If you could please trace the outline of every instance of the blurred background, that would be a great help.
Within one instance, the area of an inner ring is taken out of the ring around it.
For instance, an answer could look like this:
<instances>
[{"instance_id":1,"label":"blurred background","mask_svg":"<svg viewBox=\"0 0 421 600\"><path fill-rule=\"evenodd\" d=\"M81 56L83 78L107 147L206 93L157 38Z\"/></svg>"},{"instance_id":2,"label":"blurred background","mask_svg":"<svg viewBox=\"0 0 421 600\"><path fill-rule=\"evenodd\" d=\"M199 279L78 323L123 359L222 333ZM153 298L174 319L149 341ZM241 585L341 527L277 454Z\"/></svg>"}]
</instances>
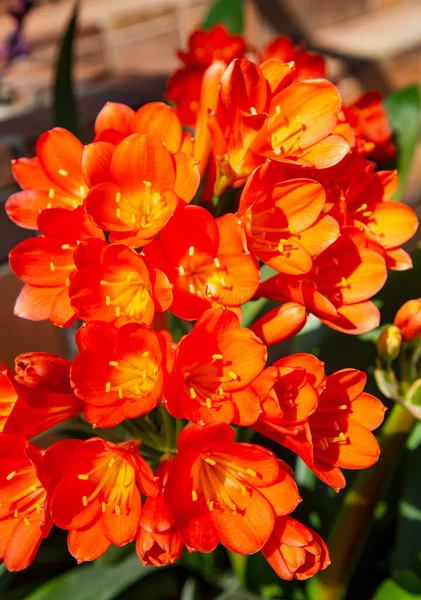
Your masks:
<instances>
[{"instance_id":1,"label":"blurred background","mask_svg":"<svg viewBox=\"0 0 421 600\"><path fill-rule=\"evenodd\" d=\"M8 220L3 209L7 197L17 189L10 172L10 159L22 156L33 156L36 139L45 130L55 125L52 108L52 100L57 58L61 42L74 9L75 0L0 0L0 205L0 329L0 358L10 364L18 353L37 349L63 353L64 334L46 322L33 323L13 317L13 305L21 283L8 271L7 256L12 246L31 232L20 229ZM421 83L421 0L273 0L246 0L244 4L246 8L246 36L251 45L260 47L276 34L285 34L328 56L329 76L339 87L345 102L350 103L365 90L376 89L386 96L400 87ZM210 4L210 0L81 0L74 56L74 81L83 140L91 141L94 118L106 100L124 102L136 108L146 102L161 99L166 79L179 65L175 50L186 47L189 34L200 23ZM421 202L421 149L418 149L410 174L405 200L415 208Z\"/></svg>"}]
</instances>

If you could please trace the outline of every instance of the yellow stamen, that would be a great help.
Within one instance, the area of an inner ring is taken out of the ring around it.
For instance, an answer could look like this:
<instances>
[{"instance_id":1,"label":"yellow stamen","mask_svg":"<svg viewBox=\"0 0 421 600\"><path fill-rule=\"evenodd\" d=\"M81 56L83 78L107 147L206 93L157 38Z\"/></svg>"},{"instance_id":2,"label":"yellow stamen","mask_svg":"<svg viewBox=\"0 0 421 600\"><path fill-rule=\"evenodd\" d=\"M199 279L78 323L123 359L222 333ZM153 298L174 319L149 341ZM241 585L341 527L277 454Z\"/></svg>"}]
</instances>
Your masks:
<instances>
[{"instance_id":1,"label":"yellow stamen","mask_svg":"<svg viewBox=\"0 0 421 600\"><path fill-rule=\"evenodd\" d=\"M115 508L115 512L119 517L121 514L121 509L119 505L116 505Z\"/></svg>"},{"instance_id":2,"label":"yellow stamen","mask_svg":"<svg viewBox=\"0 0 421 600\"><path fill-rule=\"evenodd\" d=\"M219 359L223 359L223 358L222 354L214 354L213 353L212 358L216 360Z\"/></svg>"},{"instance_id":3,"label":"yellow stamen","mask_svg":"<svg viewBox=\"0 0 421 600\"><path fill-rule=\"evenodd\" d=\"M206 405L208 409L211 409L212 407L212 402L210 398L206 398Z\"/></svg>"},{"instance_id":4,"label":"yellow stamen","mask_svg":"<svg viewBox=\"0 0 421 600\"><path fill-rule=\"evenodd\" d=\"M116 317L120 317L121 313L121 308L118 306L116 306L115 311Z\"/></svg>"},{"instance_id":5,"label":"yellow stamen","mask_svg":"<svg viewBox=\"0 0 421 600\"><path fill-rule=\"evenodd\" d=\"M194 246L190 246L189 249L188 253L190 257L194 255Z\"/></svg>"},{"instance_id":6,"label":"yellow stamen","mask_svg":"<svg viewBox=\"0 0 421 600\"><path fill-rule=\"evenodd\" d=\"M213 511L214 505L214 501L210 501L208 505L209 511Z\"/></svg>"},{"instance_id":7,"label":"yellow stamen","mask_svg":"<svg viewBox=\"0 0 421 600\"><path fill-rule=\"evenodd\" d=\"M13 471L7 475L6 478L8 481L12 480L15 476L17 472L15 471Z\"/></svg>"},{"instance_id":8,"label":"yellow stamen","mask_svg":"<svg viewBox=\"0 0 421 600\"><path fill-rule=\"evenodd\" d=\"M212 459L208 457L208 458L204 459L206 460L204 461L212 466L215 466L216 464L216 462Z\"/></svg>"},{"instance_id":9,"label":"yellow stamen","mask_svg":"<svg viewBox=\"0 0 421 600\"><path fill-rule=\"evenodd\" d=\"M197 398L197 394L194 388L192 386L189 391L190 393L190 395L192 399L196 399Z\"/></svg>"},{"instance_id":10,"label":"yellow stamen","mask_svg":"<svg viewBox=\"0 0 421 600\"><path fill-rule=\"evenodd\" d=\"M234 372L229 370L228 375L234 380L238 379L238 375Z\"/></svg>"},{"instance_id":11,"label":"yellow stamen","mask_svg":"<svg viewBox=\"0 0 421 600\"><path fill-rule=\"evenodd\" d=\"M109 361L109 365L113 367L118 367L119 363L116 361Z\"/></svg>"},{"instance_id":12,"label":"yellow stamen","mask_svg":"<svg viewBox=\"0 0 421 600\"><path fill-rule=\"evenodd\" d=\"M30 527L30 522L28 518L26 517L24 517L24 524L28 527Z\"/></svg>"},{"instance_id":13,"label":"yellow stamen","mask_svg":"<svg viewBox=\"0 0 421 600\"><path fill-rule=\"evenodd\" d=\"M59 169L58 172L58 174L64 177L68 176L68 171L67 171L63 169Z\"/></svg>"},{"instance_id":14,"label":"yellow stamen","mask_svg":"<svg viewBox=\"0 0 421 600\"><path fill-rule=\"evenodd\" d=\"M109 393L111 389L111 382L108 381L106 384L105 389L106 393Z\"/></svg>"},{"instance_id":15,"label":"yellow stamen","mask_svg":"<svg viewBox=\"0 0 421 600\"><path fill-rule=\"evenodd\" d=\"M105 300L106 306L110 306L111 302L111 298L110 296L106 296Z\"/></svg>"},{"instance_id":16,"label":"yellow stamen","mask_svg":"<svg viewBox=\"0 0 421 600\"><path fill-rule=\"evenodd\" d=\"M142 357L145 358L149 356L150 354L150 352L148 351L146 351L142 353Z\"/></svg>"},{"instance_id":17,"label":"yellow stamen","mask_svg":"<svg viewBox=\"0 0 421 600\"><path fill-rule=\"evenodd\" d=\"M54 272L56 269L55 264L52 262L50 262L49 265L51 271Z\"/></svg>"},{"instance_id":18,"label":"yellow stamen","mask_svg":"<svg viewBox=\"0 0 421 600\"><path fill-rule=\"evenodd\" d=\"M107 506L105 502L103 500L101 505L102 509L102 512L105 513L107 508Z\"/></svg>"},{"instance_id":19,"label":"yellow stamen","mask_svg":"<svg viewBox=\"0 0 421 600\"><path fill-rule=\"evenodd\" d=\"M247 468L246 471L251 477L256 477L257 475L257 473L253 470L249 468Z\"/></svg>"},{"instance_id":20,"label":"yellow stamen","mask_svg":"<svg viewBox=\"0 0 421 600\"><path fill-rule=\"evenodd\" d=\"M197 501L198 497L196 490L192 490L191 496L192 494L192 499L193 501Z\"/></svg>"},{"instance_id":21,"label":"yellow stamen","mask_svg":"<svg viewBox=\"0 0 421 600\"><path fill-rule=\"evenodd\" d=\"M78 477L78 479L83 480L85 481L89 479L89 476L85 474L79 474Z\"/></svg>"},{"instance_id":22,"label":"yellow stamen","mask_svg":"<svg viewBox=\"0 0 421 600\"><path fill-rule=\"evenodd\" d=\"M70 248L70 244L63 244L61 247L62 250L68 250Z\"/></svg>"},{"instance_id":23,"label":"yellow stamen","mask_svg":"<svg viewBox=\"0 0 421 600\"><path fill-rule=\"evenodd\" d=\"M257 115L257 111L255 107L252 106L250 109L250 113L253 115Z\"/></svg>"},{"instance_id":24,"label":"yellow stamen","mask_svg":"<svg viewBox=\"0 0 421 600\"><path fill-rule=\"evenodd\" d=\"M144 179L143 184L147 187L151 187L152 183L149 181L145 181Z\"/></svg>"},{"instance_id":25,"label":"yellow stamen","mask_svg":"<svg viewBox=\"0 0 421 600\"><path fill-rule=\"evenodd\" d=\"M214 263L217 268L220 268L221 266L220 262L218 258L214 258Z\"/></svg>"},{"instance_id":26,"label":"yellow stamen","mask_svg":"<svg viewBox=\"0 0 421 600\"><path fill-rule=\"evenodd\" d=\"M88 501L87 496L84 495L82 498L82 502L85 507L89 506L88 505Z\"/></svg>"}]
</instances>

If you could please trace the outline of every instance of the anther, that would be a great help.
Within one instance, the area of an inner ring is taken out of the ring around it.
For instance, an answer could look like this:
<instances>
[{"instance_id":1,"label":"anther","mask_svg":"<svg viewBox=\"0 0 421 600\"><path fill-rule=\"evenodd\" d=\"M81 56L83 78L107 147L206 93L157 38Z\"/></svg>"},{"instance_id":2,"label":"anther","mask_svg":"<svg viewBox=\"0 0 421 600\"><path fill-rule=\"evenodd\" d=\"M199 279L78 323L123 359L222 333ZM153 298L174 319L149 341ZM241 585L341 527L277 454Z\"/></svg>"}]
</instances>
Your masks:
<instances>
[{"instance_id":1,"label":"anther","mask_svg":"<svg viewBox=\"0 0 421 600\"><path fill-rule=\"evenodd\" d=\"M208 409L211 409L212 407L212 403L211 398L207 397L209 398L206 398L206 405Z\"/></svg>"},{"instance_id":2,"label":"anther","mask_svg":"<svg viewBox=\"0 0 421 600\"><path fill-rule=\"evenodd\" d=\"M37 486L35 485L31 485L30 487L29 485L29 490L33 492L36 492L37 490Z\"/></svg>"},{"instance_id":3,"label":"anther","mask_svg":"<svg viewBox=\"0 0 421 600\"><path fill-rule=\"evenodd\" d=\"M193 294L196 292L194 284L190 283L189 286L189 291L192 295Z\"/></svg>"},{"instance_id":4,"label":"anther","mask_svg":"<svg viewBox=\"0 0 421 600\"><path fill-rule=\"evenodd\" d=\"M205 462L211 465L211 466L215 466L216 464L216 462L212 459L208 457L205 460Z\"/></svg>"},{"instance_id":5,"label":"anther","mask_svg":"<svg viewBox=\"0 0 421 600\"><path fill-rule=\"evenodd\" d=\"M103 501L102 501L101 505L102 509L102 512L105 513L107 509L107 506L105 502Z\"/></svg>"},{"instance_id":6,"label":"anther","mask_svg":"<svg viewBox=\"0 0 421 600\"><path fill-rule=\"evenodd\" d=\"M122 193L118 192L117 191L115 199L116 203L119 203L121 199L121 194Z\"/></svg>"},{"instance_id":7,"label":"anther","mask_svg":"<svg viewBox=\"0 0 421 600\"><path fill-rule=\"evenodd\" d=\"M145 358L149 356L150 354L150 352L148 351L146 351L142 353L142 357Z\"/></svg>"},{"instance_id":8,"label":"anther","mask_svg":"<svg viewBox=\"0 0 421 600\"><path fill-rule=\"evenodd\" d=\"M195 389L192 386L189 391L190 393L190 395L192 399L196 399L197 398L197 394Z\"/></svg>"},{"instance_id":9,"label":"anther","mask_svg":"<svg viewBox=\"0 0 421 600\"><path fill-rule=\"evenodd\" d=\"M15 477L17 473L16 471L13 471L11 472L6 476L6 480L10 481L11 480Z\"/></svg>"},{"instance_id":10,"label":"anther","mask_svg":"<svg viewBox=\"0 0 421 600\"><path fill-rule=\"evenodd\" d=\"M212 358L215 360L219 359L223 359L223 358L222 354L214 354L213 353Z\"/></svg>"},{"instance_id":11,"label":"anther","mask_svg":"<svg viewBox=\"0 0 421 600\"><path fill-rule=\"evenodd\" d=\"M68 250L70 248L70 244L62 244L61 247L62 250Z\"/></svg>"},{"instance_id":12,"label":"anther","mask_svg":"<svg viewBox=\"0 0 421 600\"><path fill-rule=\"evenodd\" d=\"M213 511L214 505L214 501L210 501L208 505L209 511Z\"/></svg>"},{"instance_id":13,"label":"anther","mask_svg":"<svg viewBox=\"0 0 421 600\"><path fill-rule=\"evenodd\" d=\"M106 306L110 306L111 302L111 297L107 295L105 299Z\"/></svg>"},{"instance_id":14,"label":"anther","mask_svg":"<svg viewBox=\"0 0 421 600\"><path fill-rule=\"evenodd\" d=\"M68 176L68 172L67 171L63 169L59 169L58 172L58 174L64 177Z\"/></svg>"},{"instance_id":15,"label":"anther","mask_svg":"<svg viewBox=\"0 0 421 600\"><path fill-rule=\"evenodd\" d=\"M123 399L124 396L123 391L123 390L120 386L118 389L118 395L120 399Z\"/></svg>"},{"instance_id":16,"label":"anther","mask_svg":"<svg viewBox=\"0 0 421 600\"><path fill-rule=\"evenodd\" d=\"M56 270L55 264L52 262L50 262L49 265L50 270L53 272Z\"/></svg>"},{"instance_id":17,"label":"anther","mask_svg":"<svg viewBox=\"0 0 421 600\"><path fill-rule=\"evenodd\" d=\"M83 480L85 481L89 479L89 476L85 474L79 474L78 477L79 480Z\"/></svg>"},{"instance_id":18,"label":"anther","mask_svg":"<svg viewBox=\"0 0 421 600\"><path fill-rule=\"evenodd\" d=\"M183 266L181 265L180 264L178 271L179 269L179 273L182 277L183 276L185 275L185 271Z\"/></svg>"},{"instance_id":19,"label":"anther","mask_svg":"<svg viewBox=\"0 0 421 600\"><path fill-rule=\"evenodd\" d=\"M14 512L14 518L17 518L19 516L19 512L18 509L15 509Z\"/></svg>"},{"instance_id":20,"label":"anther","mask_svg":"<svg viewBox=\"0 0 421 600\"><path fill-rule=\"evenodd\" d=\"M243 496L245 496L247 491L245 486L243 485L241 485L241 491Z\"/></svg>"},{"instance_id":21,"label":"anther","mask_svg":"<svg viewBox=\"0 0 421 600\"><path fill-rule=\"evenodd\" d=\"M55 191L54 188L50 188L48 193L48 197L51 199L53 199L55 195Z\"/></svg>"},{"instance_id":22,"label":"anther","mask_svg":"<svg viewBox=\"0 0 421 600\"><path fill-rule=\"evenodd\" d=\"M256 108L252 106L251 108L250 106L250 113L253 115L257 115L257 111Z\"/></svg>"},{"instance_id":23,"label":"anther","mask_svg":"<svg viewBox=\"0 0 421 600\"><path fill-rule=\"evenodd\" d=\"M234 372L233 371L229 371L228 374L232 379L232 380L236 380L238 379L238 375Z\"/></svg>"},{"instance_id":24,"label":"anther","mask_svg":"<svg viewBox=\"0 0 421 600\"><path fill-rule=\"evenodd\" d=\"M147 181L143 180L143 184L147 187L151 187L152 183L149 181Z\"/></svg>"},{"instance_id":25,"label":"anther","mask_svg":"<svg viewBox=\"0 0 421 600\"><path fill-rule=\"evenodd\" d=\"M26 517L24 517L24 524L28 527L30 527L30 522L28 518Z\"/></svg>"},{"instance_id":26,"label":"anther","mask_svg":"<svg viewBox=\"0 0 421 600\"><path fill-rule=\"evenodd\" d=\"M194 255L194 246L190 246L189 249L188 253L190 257Z\"/></svg>"},{"instance_id":27,"label":"anther","mask_svg":"<svg viewBox=\"0 0 421 600\"><path fill-rule=\"evenodd\" d=\"M198 497L196 490L192 490L191 495L192 495L192 499L194 502L197 501Z\"/></svg>"},{"instance_id":28,"label":"anther","mask_svg":"<svg viewBox=\"0 0 421 600\"><path fill-rule=\"evenodd\" d=\"M116 459L115 458L111 458L108 464L108 468L112 468L116 461Z\"/></svg>"},{"instance_id":29,"label":"anther","mask_svg":"<svg viewBox=\"0 0 421 600\"><path fill-rule=\"evenodd\" d=\"M120 364L116 361L109 361L109 365L113 367L118 367L119 365Z\"/></svg>"},{"instance_id":30,"label":"anther","mask_svg":"<svg viewBox=\"0 0 421 600\"><path fill-rule=\"evenodd\" d=\"M215 258L214 259L214 263L217 268L220 268L221 266L219 259L217 257Z\"/></svg>"},{"instance_id":31,"label":"anther","mask_svg":"<svg viewBox=\"0 0 421 600\"><path fill-rule=\"evenodd\" d=\"M110 392L111 388L111 382L108 381L106 384L105 388L105 392L108 393Z\"/></svg>"},{"instance_id":32,"label":"anther","mask_svg":"<svg viewBox=\"0 0 421 600\"><path fill-rule=\"evenodd\" d=\"M89 506L88 505L88 501L87 496L84 495L82 498L82 502L85 507Z\"/></svg>"},{"instance_id":33,"label":"anther","mask_svg":"<svg viewBox=\"0 0 421 600\"><path fill-rule=\"evenodd\" d=\"M281 111L281 109L280 105L276 105L275 110L276 114L279 115L280 115Z\"/></svg>"},{"instance_id":34,"label":"anther","mask_svg":"<svg viewBox=\"0 0 421 600\"><path fill-rule=\"evenodd\" d=\"M120 317L121 313L121 308L118 306L116 306L115 311L116 317Z\"/></svg>"},{"instance_id":35,"label":"anther","mask_svg":"<svg viewBox=\"0 0 421 600\"><path fill-rule=\"evenodd\" d=\"M115 512L119 517L121 514L121 509L119 505L116 505L115 508Z\"/></svg>"},{"instance_id":36,"label":"anther","mask_svg":"<svg viewBox=\"0 0 421 600\"><path fill-rule=\"evenodd\" d=\"M251 477L256 477L257 475L257 473L253 470L249 468L247 468L246 471Z\"/></svg>"}]
</instances>

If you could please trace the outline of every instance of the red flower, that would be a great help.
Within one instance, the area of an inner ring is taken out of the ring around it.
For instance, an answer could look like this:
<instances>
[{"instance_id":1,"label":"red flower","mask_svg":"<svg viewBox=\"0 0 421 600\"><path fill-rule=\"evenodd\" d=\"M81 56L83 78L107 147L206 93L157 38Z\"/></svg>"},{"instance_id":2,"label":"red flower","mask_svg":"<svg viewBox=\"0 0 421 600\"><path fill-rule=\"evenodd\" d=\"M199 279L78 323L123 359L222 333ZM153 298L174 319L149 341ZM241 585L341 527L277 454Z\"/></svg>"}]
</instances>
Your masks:
<instances>
[{"instance_id":1,"label":"red flower","mask_svg":"<svg viewBox=\"0 0 421 600\"><path fill-rule=\"evenodd\" d=\"M411 342L421 337L421 298L410 300L404 303L402 307L398 311L395 317L394 324L400 329L403 339L408 342Z\"/></svg>"},{"instance_id":2,"label":"red flower","mask_svg":"<svg viewBox=\"0 0 421 600\"><path fill-rule=\"evenodd\" d=\"M312 258L325 249L339 237L339 225L333 217L321 214L324 208L326 197L322 185L310 179L290 179L285 177L285 170L281 165L269 161L254 171L249 178L241 196L238 215L244 227L248 249L269 266L278 271L295 275L307 273L312 267Z\"/></svg>"},{"instance_id":3,"label":"red flower","mask_svg":"<svg viewBox=\"0 0 421 600\"><path fill-rule=\"evenodd\" d=\"M259 271L252 257L244 254L241 230L234 215L227 215L215 220L206 209L196 206L189 206L177 212L160 234L160 238L145 247L144 253L148 263L164 271L172 285L174 298L171 309L174 314L183 319L192 320L199 318L204 311L212 306L227 306L238 307L252 297L260 282Z\"/></svg>"},{"instance_id":4,"label":"red flower","mask_svg":"<svg viewBox=\"0 0 421 600\"><path fill-rule=\"evenodd\" d=\"M260 409L259 397L248 385L262 370L265 364L267 353L263 344L249 329L241 328L238 318L232 311L224 309L210 309L197 321L191 333L181 339L177 349L174 366L167 380L165 395L166 406L171 414L179 418L186 418L195 423L206 423L219 422L249 425L257 420Z\"/></svg>"},{"instance_id":5,"label":"red flower","mask_svg":"<svg viewBox=\"0 0 421 600\"><path fill-rule=\"evenodd\" d=\"M224 61L227 65L232 59L242 57L246 50L245 40L240 36L230 35L222 24L217 24L208 32L201 30L194 31L189 38L189 52L177 52L185 66L175 72L168 82L166 96L169 100L174 102L179 116L184 125L194 126L199 108L201 86L205 70L215 61Z\"/></svg>"},{"instance_id":6,"label":"red flower","mask_svg":"<svg viewBox=\"0 0 421 600\"><path fill-rule=\"evenodd\" d=\"M281 36L276 38L271 42L265 46L259 55L260 64L268 60L275 59L280 60L286 63L294 62L295 70L294 80L303 80L319 78L326 78L326 66L324 58L320 55L307 51L303 45L294 46L293 42L287 37Z\"/></svg>"},{"instance_id":7,"label":"red flower","mask_svg":"<svg viewBox=\"0 0 421 600\"><path fill-rule=\"evenodd\" d=\"M37 230L37 220L40 212L48 208L57 208L74 209L82 204L88 191L81 170L83 146L77 138L67 130L60 128L55 128L42 134L39 139L36 146L36 158L22 158L12 162L12 169L14 177L24 191L11 195L6 204L6 210L9 217L21 227Z\"/></svg>"},{"instance_id":8,"label":"red flower","mask_svg":"<svg viewBox=\"0 0 421 600\"><path fill-rule=\"evenodd\" d=\"M137 442L126 442L116 445L98 438L92 438L86 441L73 443L73 452L67 451L67 459L63 462L62 448L53 446L47 451L45 469L56 478L56 482L51 501L51 512L54 523L63 529L69 530L68 543L70 553L80 562L94 560L103 554L111 544L122 546L135 539L138 531L142 500L141 493L148 496L157 494L158 488L150 467L139 455Z\"/></svg>"},{"instance_id":9,"label":"red flower","mask_svg":"<svg viewBox=\"0 0 421 600\"><path fill-rule=\"evenodd\" d=\"M78 246L74 258L77 269L69 289L70 302L78 317L85 321L98 320L113 322L118 326L135 321L151 324L156 311L164 311L170 307L172 300L171 286L165 274L156 269L148 269L144 260L135 250L124 244L113 244L109 245L102 241L90 240Z\"/></svg>"},{"instance_id":10,"label":"red flower","mask_svg":"<svg viewBox=\"0 0 421 600\"><path fill-rule=\"evenodd\" d=\"M107 102L98 115L95 122L95 141L104 141L117 145L128 136L135 133L156 137L161 141L172 154L183 152L187 154L191 154L193 142L191 135L183 131L180 121L175 111L169 106L161 102L153 102L145 104L135 112L131 107L120 103Z\"/></svg>"},{"instance_id":11,"label":"red flower","mask_svg":"<svg viewBox=\"0 0 421 600\"><path fill-rule=\"evenodd\" d=\"M178 444L179 453L172 460L168 479L163 495L171 508L184 541L190 548L202 552L213 552L219 541L231 551L243 554L251 554L260 550L272 535L276 517L288 514L294 509L300 500L296 486L287 466L276 458L273 453L262 447L252 444L234 443L235 432L225 424L214 424L203 427L199 425L189 425L180 434Z\"/></svg>"},{"instance_id":12,"label":"red flower","mask_svg":"<svg viewBox=\"0 0 421 600\"><path fill-rule=\"evenodd\" d=\"M331 134L336 125L341 103L338 91L334 85L324 79L292 82L294 75L294 66L275 60L264 63L260 68L246 59L236 59L228 67L221 80L218 110L210 118L209 124L211 128L218 174L215 191L219 196L228 186L240 187L253 170L267 158L308 167L326 168L339 162L349 150L348 144L342 136Z\"/></svg>"},{"instance_id":13,"label":"red flower","mask_svg":"<svg viewBox=\"0 0 421 600\"><path fill-rule=\"evenodd\" d=\"M375 171L375 164L359 156L350 155L334 167L321 171L314 171L312 175L323 185L327 193L327 203L326 210L339 221L342 227L355 227L363 230L367 238L369 247L378 251L385 257L388 268L399 270L405 270L412 267L411 257L400 247L412 237L418 228L418 221L416 213L408 206L402 203L391 201L398 186L398 176L396 171Z\"/></svg>"},{"instance_id":14,"label":"red flower","mask_svg":"<svg viewBox=\"0 0 421 600\"><path fill-rule=\"evenodd\" d=\"M326 544L318 534L293 518L288 516L277 518L272 536L263 548L262 553L279 576L285 580L305 580L315 575L318 571L326 569L331 563Z\"/></svg>"},{"instance_id":15,"label":"red flower","mask_svg":"<svg viewBox=\"0 0 421 600\"><path fill-rule=\"evenodd\" d=\"M352 469L360 469L370 467L377 461L380 451L378 443L371 431L380 426L384 417L385 407L378 399L363 391L367 377L364 373L354 369L345 369L328 376L325 382L325 389L321 391L316 409L299 423L295 424L294 430L286 432L284 427L280 426L273 420L263 418L253 426L256 430L297 453L315 474L323 481L338 491L344 487L346 482L341 468Z\"/></svg>"},{"instance_id":16,"label":"red flower","mask_svg":"<svg viewBox=\"0 0 421 600\"><path fill-rule=\"evenodd\" d=\"M0 430L15 435L23 436L29 439L81 412L84 405L75 397L71 389L69 374L70 362L55 355L40 352L20 355L15 359L16 375L3 364L0 376Z\"/></svg>"},{"instance_id":17,"label":"red flower","mask_svg":"<svg viewBox=\"0 0 421 600\"><path fill-rule=\"evenodd\" d=\"M147 498L142 510L140 518L140 527L136 543L136 551L144 566L152 565L155 566L165 566L173 563L180 557L184 544L173 515L164 498L164 491L171 465L170 461L164 460L159 466L156 473L160 481L160 492L158 496Z\"/></svg>"},{"instance_id":18,"label":"red flower","mask_svg":"<svg viewBox=\"0 0 421 600\"><path fill-rule=\"evenodd\" d=\"M0 510L0 559L9 571L17 571L27 568L33 561L42 540L49 534L52 523L46 508L47 493L37 475L37 467L41 460L41 451L21 437L0 433L0 495L1 499Z\"/></svg>"},{"instance_id":19,"label":"red flower","mask_svg":"<svg viewBox=\"0 0 421 600\"><path fill-rule=\"evenodd\" d=\"M381 289L385 282L387 275L384 259L378 252L359 246L353 235L342 235L339 239L314 259L312 271L303 278L280 274L266 281L260 286L259 295L286 303L280 309L275 308L259 319L253 324L252 329L268 346L280 341L299 331L305 325L308 313L313 313L325 324L340 331L353 334L360 334L371 330L379 325L380 315L378 310L369 299ZM294 318L291 323L291 313L295 310Z\"/></svg>"},{"instance_id":20,"label":"red flower","mask_svg":"<svg viewBox=\"0 0 421 600\"><path fill-rule=\"evenodd\" d=\"M164 336L141 324L128 324L118 329L102 322L91 322L81 329L78 336L80 354L73 360L71 370L71 380L76 394L85 404L85 418L96 426L109 427L116 425L126 418L132 418L151 412L158 403L161 397L164 376L165 342Z\"/></svg>"},{"instance_id":21,"label":"red flower","mask_svg":"<svg viewBox=\"0 0 421 600\"><path fill-rule=\"evenodd\" d=\"M285 429L285 432L294 434L296 425L304 421L317 409L319 398L319 390L325 381L324 364L320 360L309 354L302 353L290 355L275 362L266 369L253 381L252 386L261 399L262 413L258 421L269 421Z\"/></svg>"},{"instance_id":22,"label":"red flower","mask_svg":"<svg viewBox=\"0 0 421 600\"><path fill-rule=\"evenodd\" d=\"M367 156L377 162L386 162L394 158L396 154L396 149L392 141L393 132L389 124L387 112L383 104L380 94L374 91L364 93L357 101L343 109L339 124L337 128L337 132L346 137L350 143L351 148L356 148L357 152Z\"/></svg>"},{"instance_id":23,"label":"red flower","mask_svg":"<svg viewBox=\"0 0 421 600\"><path fill-rule=\"evenodd\" d=\"M173 155L160 139L148 135L132 134L127 137L116 146L108 142L96 142L84 148L83 163L85 177L91 189L86 199L86 210L98 226L110 232L110 241L123 241L139 247L152 240L164 226L175 211L179 201L189 203L197 191L200 180L199 172L194 159L181 152Z\"/></svg>"},{"instance_id":24,"label":"red flower","mask_svg":"<svg viewBox=\"0 0 421 600\"><path fill-rule=\"evenodd\" d=\"M69 302L68 289L72 278L76 270L73 258L73 253L79 241L90 237L99 239L103 239L103 233L96 227L85 213L82 206L72 212L61 208L56 208L44 211L39 215L37 223L42 236L21 241L10 253L9 258L11 268L20 279L26 284L21 291L15 305L15 315L35 321L48 319L57 326L66 327L76 320L76 316Z\"/></svg>"}]
</instances>

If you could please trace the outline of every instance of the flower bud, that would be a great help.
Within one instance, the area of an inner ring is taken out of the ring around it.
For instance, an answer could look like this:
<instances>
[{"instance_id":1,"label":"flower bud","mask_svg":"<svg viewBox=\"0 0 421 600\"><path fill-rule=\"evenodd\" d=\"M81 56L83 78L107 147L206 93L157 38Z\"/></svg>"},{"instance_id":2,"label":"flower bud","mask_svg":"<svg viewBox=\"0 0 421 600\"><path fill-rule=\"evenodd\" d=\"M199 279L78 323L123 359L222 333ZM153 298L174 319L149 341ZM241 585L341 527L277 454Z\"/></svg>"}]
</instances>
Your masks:
<instances>
[{"instance_id":1,"label":"flower bud","mask_svg":"<svg viewBox=\"0 0 421 600\"><path fill-rule=\"evenodd\" d=\"M421 298L408 300L399 310L395 316L394 325L400 329L404 341L411 342L421 337Z\"/></svg>"},{"instance_id":2,"label":"flower bud","mask_svg":"<svg viewBox=\"0 0 421 600\"><path fill-rule=\"evenodd\" d=\"M397 358L399 354L401 346L402 340L402 335L400 330L397 326L393 325L392 326L386 327L381 333L378 339L377 344L377 350L380 357L387 360L392 361Z\"/></svg>"},{"instance_id":3,"label":"flower bud","mask_svg":"<svg viewBox=\"0 0 421 600\"><path fill-rule=\"evenodd\" d=\"M69 375L70 361L52 354L43 352L34 352L19 355L15 360L16 381L21 384L29 388L38 388L46 389L50 391L66 393L71 392Z\"/></svg>"}]
</instances>

